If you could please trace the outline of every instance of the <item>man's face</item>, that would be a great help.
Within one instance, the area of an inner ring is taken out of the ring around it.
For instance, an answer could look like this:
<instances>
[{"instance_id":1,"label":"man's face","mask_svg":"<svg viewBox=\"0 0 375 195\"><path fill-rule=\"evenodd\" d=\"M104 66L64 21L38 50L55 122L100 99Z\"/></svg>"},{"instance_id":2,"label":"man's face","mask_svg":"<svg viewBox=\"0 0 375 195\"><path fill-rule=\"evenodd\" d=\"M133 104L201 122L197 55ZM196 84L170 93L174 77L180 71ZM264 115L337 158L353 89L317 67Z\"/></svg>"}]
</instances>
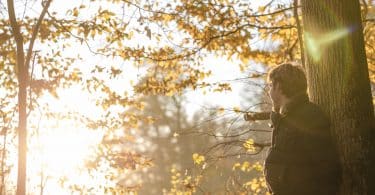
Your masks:
<instances>
[{"instance_id":1,"label":"man's face","mask_svg":"<svg viewBox=\"0 0 375 195\"><path fill-rule=\"evenodd\" d=\"M272 81L268 83L268 93L273 103L274 108L275 107L279 107L280 106L280 102L282 94L280 87L277 83L273 83Z\"/></svg>"}]
</instances>

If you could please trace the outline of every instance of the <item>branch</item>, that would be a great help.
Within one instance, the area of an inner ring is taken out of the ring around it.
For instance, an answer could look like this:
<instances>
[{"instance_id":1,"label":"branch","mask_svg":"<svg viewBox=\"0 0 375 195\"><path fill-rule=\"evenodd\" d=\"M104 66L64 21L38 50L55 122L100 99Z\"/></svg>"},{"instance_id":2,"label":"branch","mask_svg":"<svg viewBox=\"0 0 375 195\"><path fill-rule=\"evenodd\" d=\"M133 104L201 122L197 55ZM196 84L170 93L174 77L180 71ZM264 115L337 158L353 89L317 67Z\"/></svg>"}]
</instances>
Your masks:
<instances>
[{"instance_id":1,"label":"branch","mask_svg":"<svg viewBox=\"0 0 375 195\"><path fill-rule=\"evenodd\" d=\"M289 56L290 60L294 61L292 60L294 60L293 54L293 50L294 50L296 46L299 41L298 37L293 43L292 46L291 46L288 48L287 48L286 52ZM291 40L288 40L288 46L290 41Z\"/></svg>"},{"instance_id":2,"label":"branch","mask_svg":"<svg viewBox=\"0 0 375 195\"><path fill-rule=\"evenodd\" d=\"M188 132L191 133L196 133L200 135L205 135L217 138L230 138L239 137L248 133L253 132L265 132L269 133L273 131L272 130L260 129L253 129L251 128L247 130L237 134L220 135L214 134L215 133L201 132L198 131L194 132Z\"/></svg>"},{"instance_id":3,"label":"branch","mask_svg":"<svg viewBox=\"0 0 375 195\"><path fill-rule=\"evenodd\" d=\"M85 43L90 52L96 55L100 55L108 57L108 55L93 50L87 40L87 39L81 37L72 33L69 29L67 29L63 23L59 20L57 19L53 16L47 11L48 16L49 16L52 20L53 21L59 24L61 26L59 26L56 24L54 24L56 28L62 27L62 29L66 31L68 33L73 37L79 40L80 41Z\"/></svg>"},{"instance_id":4,"label":"branch","mask_svg":"<svg viewBox=\"0 0 375 195\"><path fill-rule=\"evenodd\" d=\"M30 76L29 82L30 80L29 96L30 105L29 106L29 113L27 115L28 117L31 112L32 112L33 108L32 94L32 90L33 76L35 66L35 62L36 54L34 54L32 66Z\"/></svg>"},{"instance_id":5,"label":"branch","mask_svg":"<svg viewBox=\"0 0 375 195\"><path fill-rule=\"evenodd\" d=\"M154 58L150 56L143 56L146 58L155 61L159 62L162 61L170 61L178 59L182 59L193 55L198 53L200 51L205 48L213 41L217 39L225 37L235 33L242 29L246 27L251 27L259 29L266 29L270 30L281 29L286 29L295 28L297 27L292 25L272 26L261 26L253 24L248 23L238 27L235 30L231 31L224 32L221 34L207 38L209 39L198 48L190 52L188 52L185 54L180 54L167 58Z\"/></svg>"},{"instance_id":6,"label":"branch","mask_svg":"<svg viewBox=\"0 0 375 195\"><path fill-rule=\"evenodd\" d=\"M306 68L305 67L305 62L304 49L302 37L302 30L300 22L298 15L298 0L294 0L294 7L293 11L295 20L296 20L298 36L299 43L300 47L301 57L302 67Z\"/></svg>"},{"instance_id":7,"label":"branch","mask_svg":"<svg viewBox=\"0 0 375 195\"><path fill-rule=\"evenodd\" d=\"M19 60L22 62L17 62L17 65L15 66L24 66L24 64L22 60L24 59L23 40L23 38L20 32L20 29L16 19L15 13L14 4L13 0L7 0L8 7L8 11L10 23L16 43L17 51L17 61ZM18 79L20 79L20 74L18 74ZM23 68L18 68L18 70L21 70Z\"/></svg>"},{"instance_id":8,"label":"branch","mask_svg":"<svg viewBox=\"0 0 375 195\"><path fill-rule=\"evenodd\" d=\"M2 149L1 170L1 182L0 192L2 195L4 190L5 192L5 170L4 165L5 167L6 153L7 132L8 134L7 130L10 129L11 122L15 114L15 112L17 109L18 108L14 108L13 110L12 117L11 115L10 119L7 124L4 124L4 126L1 133L2 133L4 137L3 138L3 142L4 144ZM5 118L5 115L4 116Z\"/></svg>"},{"instance_id":9,"label":"branch","mask_svg":"<svg viewBox=\"0 0 375 195\"><path fill-rule=\"evenodd\" d=\"M221 147L222 146L231 146L229 145L241 146L246 142L244 141L235 139L227 141L223 142L221 142L217 143L206 149L206 151L202 154L206 155L210 152L217 148ZM254 142L254 144L252 144L256 147L261 149L255 153L250 153L252 154L250 155L257 154L261 151L266 147L272 146L271 145L271 143L267 142L266 143L262 143ZM247 152L246 152L247 155L251 154ZM235 156L234 154L233 156Z\"/></svg>"},{"instance_id":10,"label":"branch","mask_svg":"<svg viewBox=\"0 0 375 195\"><path fill-rule=\"evenodd\" d=\"M32 53L33 48L35 40L36 40L39 29L43 19L46 13L47 12L51 2L52 2L52 0L48 0L45 4L46 5L42 5L43 7L43 9L41 13L37 22L33 28L32 36L30 42L25 61L25 66L28 71L29 64L31 59Z\"/></svg>"},{"instance_id":11,"label":"branch","mask_svg":"<svg viewBox=\"0 0 375 195\"><path fill-rule=\"evenodd\" d=\"M365 19L361 22L375 22L375 19L367 18L369 19Z\"/></svg>"},{"instance_id":12,"label":"branch","mask_svg":"<svg viewBox=\"0 0 375 195\"><path fill-rule=\"evenodd\" d=\"M362 15L361 13L362 17L362 21L365 20L368 13L368 6L365 0L361 0L361 1L363 4L364 10Z\"/></svg>"},{"instance_id":13,"label":"branch","mask_svg":"<svg viewBox=\"0 0 375 195\"><path fill-rule=\"evenodd\" d=\"M250 17L256 17L267 16L276 14L284 12L295 8L296 7L290 7L282 9L281 9L274 12L267 13L263 14L258 14L247 16Z\"/></svg>"},{"instance_id":14,"label":"branch","mask_svg":"<svg viewBox=\"0 0 375 195\"><path fill-rule=\"evenodd\" d=\"M176 13L169 13L161 11L157 11L149 9L144 9L146 8L142 7L141 6L126 0L124 0L122 1L128 3L128 4L133 6L139 9L140 10L153 13L161 14L166 15L170 15L177 16L180 14Z\"/></svg>"}]
</instances>

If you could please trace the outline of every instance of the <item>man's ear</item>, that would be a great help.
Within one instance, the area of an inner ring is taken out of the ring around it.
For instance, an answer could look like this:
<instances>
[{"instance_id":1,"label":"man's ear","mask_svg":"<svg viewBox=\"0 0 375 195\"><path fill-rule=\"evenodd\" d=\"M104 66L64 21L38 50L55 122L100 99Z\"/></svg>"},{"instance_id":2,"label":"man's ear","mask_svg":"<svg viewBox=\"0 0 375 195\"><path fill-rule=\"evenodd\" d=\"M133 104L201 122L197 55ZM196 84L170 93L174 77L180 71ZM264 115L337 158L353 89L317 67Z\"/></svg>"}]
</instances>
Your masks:
<instances>
[{"instance_id":1,"label":"man's ear","mask_svg":"<svg viewBox=\"0 0 375 195\"><path fill-rule=\"evenodd\" d=\"M272 84L275 86L273 86L275 90L276 91L280 90L281 92L280 84L276 82Z\"/></svg>"},{"instance_id":2,"label":"man's ear","mask_svg":"<svg viewBox=\"0 0 375 195\"><path fill-rule=\"evenodd\" d=\"M275 84L274 88L276 92L277 91L280 93L278 94L284 95L284 94L279 83L275 83Z\"/></svg>"}]
</instances>

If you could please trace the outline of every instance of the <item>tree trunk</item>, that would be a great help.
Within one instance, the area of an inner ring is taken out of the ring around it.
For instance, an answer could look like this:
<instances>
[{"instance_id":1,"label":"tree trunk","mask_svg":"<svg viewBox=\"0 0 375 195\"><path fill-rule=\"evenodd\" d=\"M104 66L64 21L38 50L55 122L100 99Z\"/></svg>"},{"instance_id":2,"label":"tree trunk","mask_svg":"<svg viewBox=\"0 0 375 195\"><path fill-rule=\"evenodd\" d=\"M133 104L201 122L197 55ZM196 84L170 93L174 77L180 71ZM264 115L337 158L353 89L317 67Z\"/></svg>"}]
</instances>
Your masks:
<instances>
[{"instance_id":1,"label":"tree trunk","mask_svg":"<svg viewBox=\"0 0 375 195\"><path fill-rule=\"evenodd\" d=\"M9 18L12 31L16 44L16 52L17 56L16 63L16 67L19 87L18 96L18 111L19 115L18 128L18 166L17 189L17 195L22 195L26 194L26 179L27 157L27 87L29 84L28 68L30 63L33 47L39 31L41 23L44 17L47 12L52 0L44 1L42 3L43 9L40 15L36 24L33 28L27 54L25 59L23 43L23 37L21 33L20 28L17 22L13 0L7 0Z\"/></svg>"},{"instance_id":2,"label":"tree trunk","mask_svg":"<svg viewBox=\"0 0 375 195\"><path fill-rule=\"evenodd\" d=\"M14 7L14 2L11 0L7 0L8 7L8 11L10 22L12 28L12 32L16 42L16 49L17 57L16 64L18 71L17 75L19 84L18 101L19 124L18 125L18 153L18 166L17 189L17 195L24 195L26 191L26 152L27 144L26 140L27 136L26 131L27 123L26 104L27 90L26 92L27 82L27 69L25 66L25 57L23 47L23 38L16 20L15 12Z\"/></svg>"},{"instance_id":3,"label":"tree trunk","mask_svg":"<svg viewBox=\"0 0 375 195\"><path fill-rule=\"evenodd\" d=\"M6 177L5 170L5 163L7 147L6 148L7 134L7 128L5 125L2 130L4 132L3 143L5 144L3 144L1 160L1 179L0 190L0 194L5 194L5 175Z\"/></svg>"},{"instance_id":4,"label":"tree trunk","mask_svg":"<svg viewBox=\"0 0 375 195\"><path fill-rule=\"evenodd\" d=\"M343 177L341 187L341 194L348 194L352 195L357 194L375 194L375 170L374 158L375 156L374 115L368 70L364 46L364 41L361 22L359 0L301 0L302 8L306 57L306 70L309 86L309 91L310 99L320 105L323 109L331 118L332 127L331 132L335 139L340 155L343 171Z\"/></svg>"}]
</instances>

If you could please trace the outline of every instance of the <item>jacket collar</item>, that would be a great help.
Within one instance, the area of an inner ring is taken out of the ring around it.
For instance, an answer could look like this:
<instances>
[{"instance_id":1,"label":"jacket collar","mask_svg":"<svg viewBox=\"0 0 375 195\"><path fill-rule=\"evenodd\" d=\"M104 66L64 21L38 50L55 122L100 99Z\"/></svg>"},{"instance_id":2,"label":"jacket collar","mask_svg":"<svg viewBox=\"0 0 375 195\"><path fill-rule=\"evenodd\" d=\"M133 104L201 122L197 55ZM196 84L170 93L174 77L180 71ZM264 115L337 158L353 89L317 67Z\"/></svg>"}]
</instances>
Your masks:
<instances>
[{"instance_id":1,"label":"jacket collar","mask_svg":"<svg viewBox=\"0 0 375 195\"><path fill-rule=\"evenodd\" d=\"M309 102L309 99L307 94L300 94L291 98L291 101L284 106L284 107L281 111L281 115L285 115L284 116L292 112L297 108Z\"/></svg>"}]
</instances>

